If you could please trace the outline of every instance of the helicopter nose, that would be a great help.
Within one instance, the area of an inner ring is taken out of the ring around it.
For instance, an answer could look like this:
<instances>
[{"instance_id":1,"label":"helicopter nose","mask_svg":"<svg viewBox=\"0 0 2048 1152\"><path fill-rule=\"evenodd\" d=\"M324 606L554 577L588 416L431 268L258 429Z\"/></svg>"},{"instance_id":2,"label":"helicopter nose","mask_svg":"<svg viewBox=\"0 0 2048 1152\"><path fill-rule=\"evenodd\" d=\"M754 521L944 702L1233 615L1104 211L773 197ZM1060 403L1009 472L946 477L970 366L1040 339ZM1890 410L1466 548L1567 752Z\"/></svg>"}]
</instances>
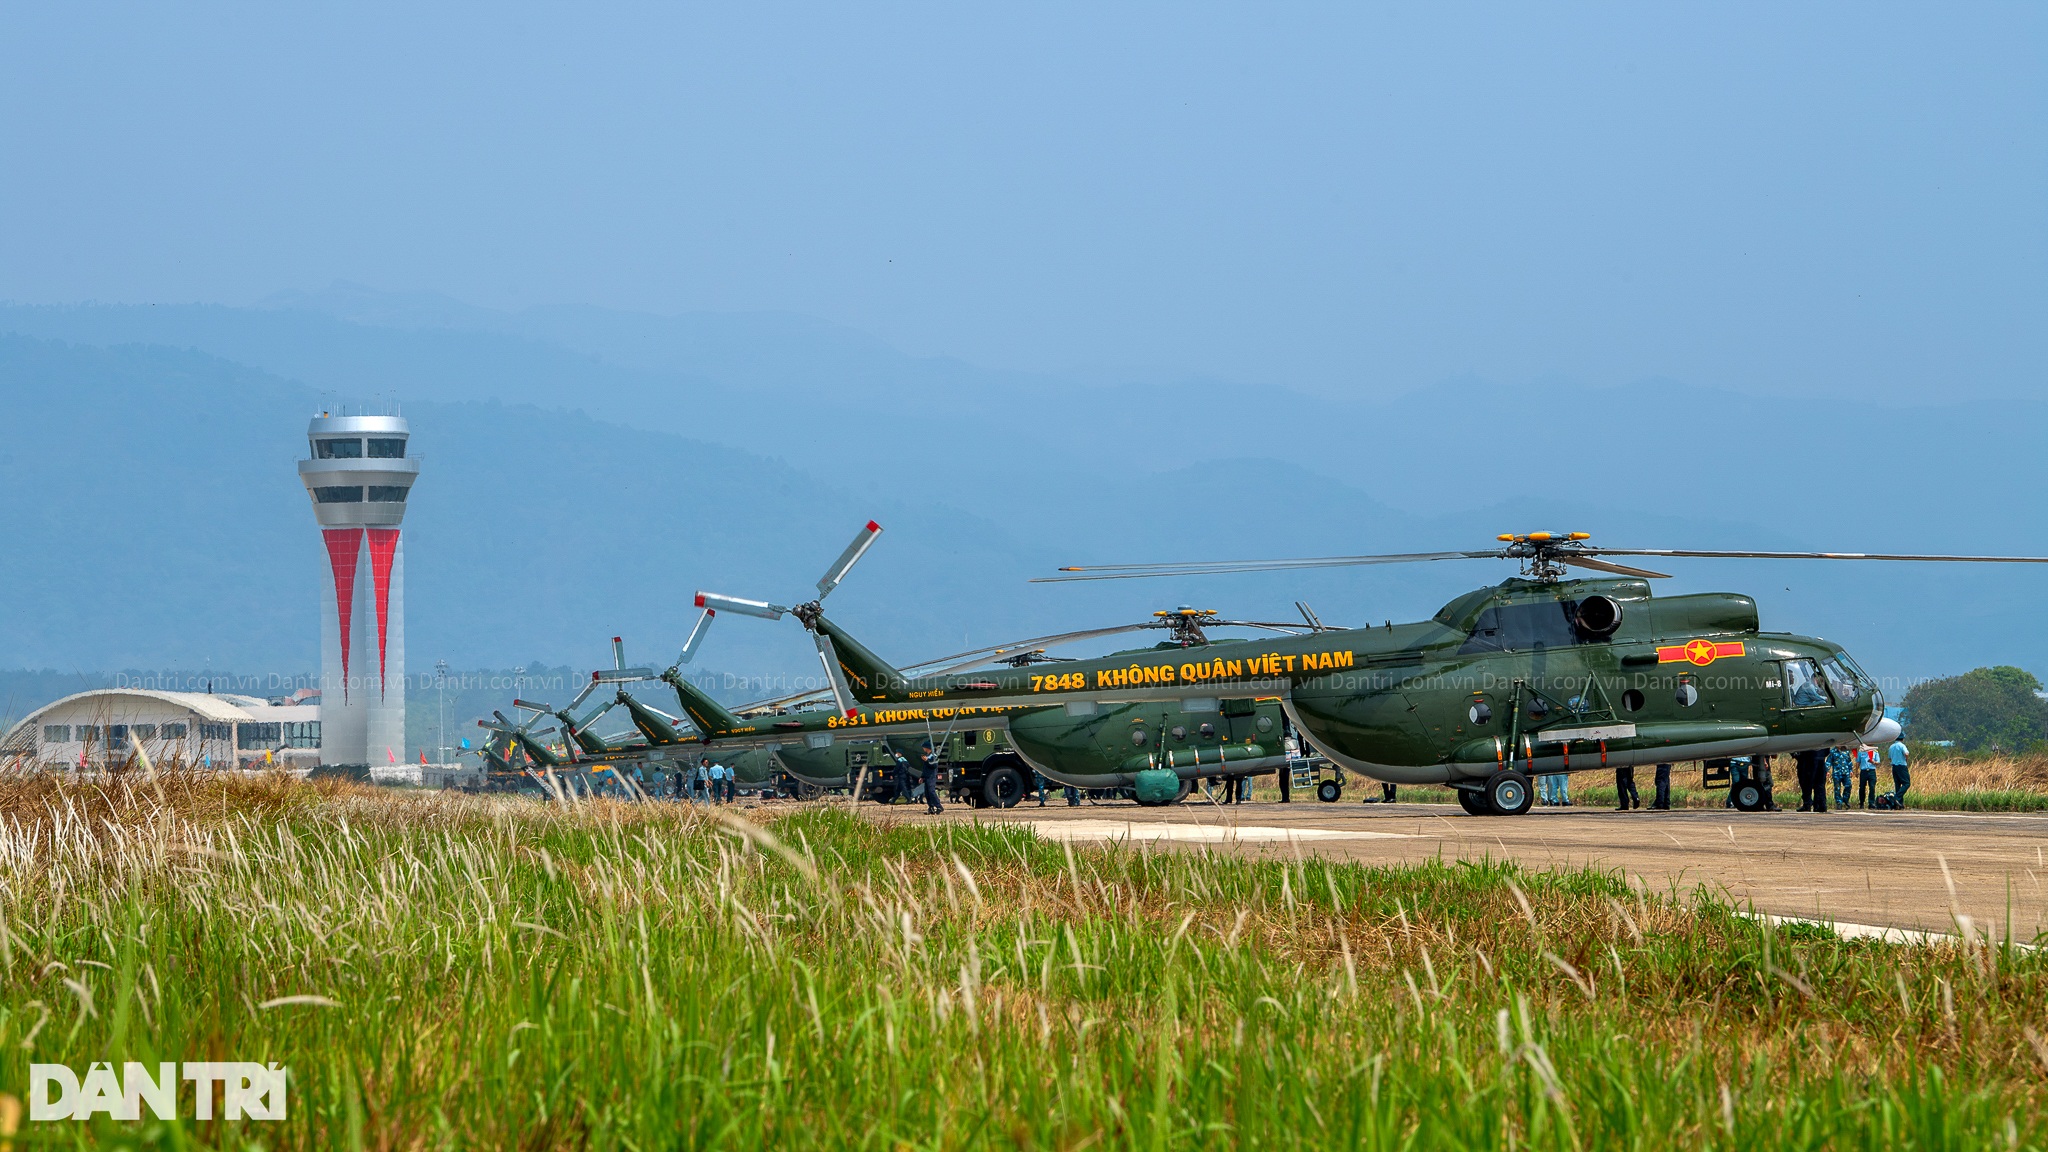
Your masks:
<instances>
[{"instance_id":1,"label":"helicopter nose","mask_svg":"<svg viewBox=\"0 0 2048 1152\"><path fill-rule=\"evenodd\" d=\"M1902 732L1902 728L1898 721L1889 717L1882 717L1858 737L1862 744L1873 746L1887 745L1898 739Z\"/></svg>"}]
</instances>

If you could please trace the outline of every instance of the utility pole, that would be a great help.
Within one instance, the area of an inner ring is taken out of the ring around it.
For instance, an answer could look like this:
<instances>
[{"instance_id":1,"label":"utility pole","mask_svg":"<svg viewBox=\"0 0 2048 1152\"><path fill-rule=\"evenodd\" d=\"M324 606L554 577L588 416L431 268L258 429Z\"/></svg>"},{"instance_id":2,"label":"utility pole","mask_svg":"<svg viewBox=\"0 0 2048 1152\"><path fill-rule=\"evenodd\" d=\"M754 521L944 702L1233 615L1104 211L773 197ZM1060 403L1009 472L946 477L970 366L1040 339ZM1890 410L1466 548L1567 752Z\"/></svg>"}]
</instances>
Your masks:
<instances>
[{"instance_id":1,"label":"utility pole","mask_svg":"<svg viewBox=\"0 0 2048 1152\"><path fill-rule=\"evenodd\" d=\"M437 763L443 764L447 763L447 746L445 740L447 662L443 659L435 661L439 691L439 713L437 735Z\"/></svg>"}]
</instances>

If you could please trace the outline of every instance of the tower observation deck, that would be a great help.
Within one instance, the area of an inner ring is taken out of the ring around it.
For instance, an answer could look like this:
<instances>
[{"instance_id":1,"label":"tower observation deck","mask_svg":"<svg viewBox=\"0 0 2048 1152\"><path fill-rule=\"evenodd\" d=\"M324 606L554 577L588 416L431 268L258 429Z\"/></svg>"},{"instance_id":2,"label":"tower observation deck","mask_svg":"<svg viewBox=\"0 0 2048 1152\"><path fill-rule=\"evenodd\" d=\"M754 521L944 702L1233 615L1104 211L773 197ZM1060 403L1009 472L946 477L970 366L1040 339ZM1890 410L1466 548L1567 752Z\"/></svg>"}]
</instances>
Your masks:
<instances>
[{"instance_id":1,"label":"tower observation deck","mask_svg":"<svg viewBox=\"0 0 2048 1152\"><path fill-rule=\"evenodd\" d=\"M308 425L309 457L297 466L323 537L330 577L323 592L321 759L322 765L362 765L394 763L405 755L405 698L402 522L419 463L409 455L409 424L399 416L333 415L323 412Z\"/></svg>"}]
</instances>

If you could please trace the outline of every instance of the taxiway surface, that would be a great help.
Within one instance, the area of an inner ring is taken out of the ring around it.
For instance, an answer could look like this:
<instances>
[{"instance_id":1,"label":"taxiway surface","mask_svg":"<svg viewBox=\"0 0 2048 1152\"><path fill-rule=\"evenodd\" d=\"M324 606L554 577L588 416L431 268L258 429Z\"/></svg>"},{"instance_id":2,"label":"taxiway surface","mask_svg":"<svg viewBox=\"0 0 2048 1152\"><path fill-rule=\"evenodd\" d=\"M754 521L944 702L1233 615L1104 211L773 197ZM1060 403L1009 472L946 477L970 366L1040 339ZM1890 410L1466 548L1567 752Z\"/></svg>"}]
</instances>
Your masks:
<instances>
[{"instance_id":1,"label":"taxiway surface","mask_svg":"<svg viewBox=\"0 0 2048 1152\"><path fill-rule=\"evenodd\" d=\"M1156 809L1128 805L1024 805L1006 811L980 810L972 819L1024 823L1043 836L1080 843L1125 839L1165 846L1267 855L1302 854L1374 862L1510 857L1531 869L1587 867L1620 871L1658 891L1706 885L1773 915L1942 932L1954 932L1957 912L1972 919L1976 929L2030 943L2048 934L2048 816L1926 812L1741 813L1719 810L1632 811L1539 808L1521 817L1470 817L1451 804L1368 805L1347 801L1220 806L1197 802ZM961 819L957 808L940 817L910 816L917 821Z\"/></svg>"}]
</instances>

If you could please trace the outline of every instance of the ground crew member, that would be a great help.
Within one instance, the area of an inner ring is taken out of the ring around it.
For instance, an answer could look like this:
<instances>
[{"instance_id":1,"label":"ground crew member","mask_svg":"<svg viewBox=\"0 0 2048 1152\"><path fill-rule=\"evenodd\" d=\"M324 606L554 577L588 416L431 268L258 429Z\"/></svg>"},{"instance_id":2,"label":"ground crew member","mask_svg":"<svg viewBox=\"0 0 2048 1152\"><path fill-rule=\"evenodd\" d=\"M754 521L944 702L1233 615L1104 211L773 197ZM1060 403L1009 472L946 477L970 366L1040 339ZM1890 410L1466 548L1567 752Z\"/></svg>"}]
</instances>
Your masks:
<instances>
[{"instance_id":1,"label":"ground crew member","mask_svg":"<svg viewBox=\"0 0 2048 1152\"><path fill-rule=\"evenodd\" d=\"M1383 802L1390 804L1396 802L1397 792L1397 785L1392 782L1382 782L1383 796Z\"/></svg>"},{"instance_id":2,"label":"ground crew member","mask_svg":"<svg viewBox=\"0 0 2048 1152\"><path fill-rule=\"evenodd\" d=\"M684 796L686 766L679 762L671 771L671 794L673 799L680 801Z\"/></svg>"},{"instance_id":3,"label":"ground crew member","mask_svg":"<svg viewBox=\"0 0 2048 1152\"><path fill-rule=\"evenodd\" d=\"M1615 774L1618 797L1617 811L1624 811L1634 808L1641 808L1641 802L1634 778L1633 767L1621 767L1616 769Z\"/></svg>"},{"instance_id":4,"label":"ground crew member","mask_svg":"<svg viewBox=\"0 0 2048 1152\"><path fill-rule=\"evenodd\" d=\"M922 782L928 814L938 814L944 812L939 796L938 770L930 745L926 744L922 750Z\"/></svg>"},{"instance_id":5,"label":"ground crew member","mask_svg":"<svg viewBox=\"0 0 2048 1152\"><path fill-rule=\"evenodd\" d=\"M1827 783L1826 754L1823 750L1814 749L1793 753L1801 791L1801 803L1797 811L1827 812Z\"/></svg>"},{"instance_id":6,"label":"ground crew member","mask_svg":"<svg viewBox=\"0 0 2048 1152\"><path fill-rule=\"evenodd\" d=\"M1895 787L1894 794L1902 809L1904 797L1910 787L1911 782L1908 749L1902 737L1889 746L1888 755Z\"/></svg>"},{"instance_id":7,"label":"ground crew member","mask_svg":"<svg viewBox=\"0 0 2048 1152\"><path fill-rule=\"evenodd\" d=\"M1668 763L1660 763L1655 767L1653 803L1649 807L1654 810L1670 810L1671 775L1672 765Z\"/></svg>"},{"instance_id":8,"label":"ground crew member","mask_svg":"<svg viewBox=\"0 0 2048 1152\"><path fill-rule=\"evenodd\" d=\"M895 785L895 793L910 801L918 800L920 785L913 779L914 774L905 755L893 748L887 749L894 760L893 777Z\"/></svg>"},{"instance_id":9,"label":"ground crew member","mask_svg":"<svg viewBox=\"0 0 2048 1152\"><path fill-rule=\"evenodd\" d=\"M1038 806L1045 806L1047 797L1047 787L1044 777L1036 769L1032 769L1032 779L1036 793Z\"/></svg>"},{"instance_id":10,"label":"ground crew member","mask_svg":"<svg viewBox=\"0 0 2048 1152\"><path fill-rule=\"evenodd\" d=\"M1066 799L1069 806L1079 806L1081 802L1081 795L1078 787L1071 785L1066 785L1064 788Z\"/></svg>"},{"instance_id":11,"label":"ground crew member","mask_svg":"<svg viewBox=\"0 0 2048 1152\"><path fill-rule=\"evenodd\" d=\"M1764 811L1781 811L1775 800L1774 788L1773 755L1765 754L1751 757L1751 766L1755 779L1763 790L1764 802Z\"/></svg>"},{"instance_id":12,"label":"ground crew member","mask_svg":"<svg viewBox=\"0 0 2048 1152\"><path fill-rule=\"evenodd\" d=\"M1856 754L1858 785L1858 806L1867 809L1876 796L1876 786L1878 754L1875 748L1861 748Z\"/></svg>"},{"instance_id":13,"label":"ground crew member","mask_svg":"<svg viewBox=\"0 0 2048 1152\"><path fill-rule=\"evenodd\" d=\"M1825 761L1832 787L1835 806L1846 809L1850 802L1851 779L1854 769L1855 759L1852 753L1843 747L1828 750Z\"/></svg>"}]
</instances>

